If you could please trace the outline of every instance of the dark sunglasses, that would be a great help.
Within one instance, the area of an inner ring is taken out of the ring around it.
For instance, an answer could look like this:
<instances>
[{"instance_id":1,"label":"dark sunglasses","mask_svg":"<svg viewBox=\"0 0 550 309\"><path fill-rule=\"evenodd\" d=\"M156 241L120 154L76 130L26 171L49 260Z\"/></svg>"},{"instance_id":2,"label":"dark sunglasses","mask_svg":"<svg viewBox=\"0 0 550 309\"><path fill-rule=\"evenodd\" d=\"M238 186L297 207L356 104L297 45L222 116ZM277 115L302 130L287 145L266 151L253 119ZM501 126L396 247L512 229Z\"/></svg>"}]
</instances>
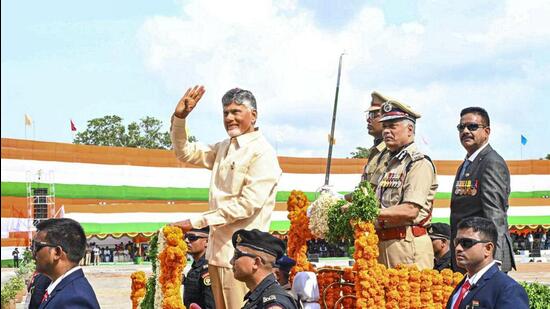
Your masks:
<instances>
[{"instance_id":1,"label":"dark sunglasses","mask_svg":"<svg viewBox=\"0 0 550 309\"><path fill-rule=\"evenodd\" d=\"M378 117L379 115L380 117L380 112L378 111L369 111L366 116L366 118L372 120Z\"/></svg>"},{"instance_id":2,"label":"dark sunglasses","mask_svg":"<svg viewBox=\"0 0 550 309\"><path fill-rule=\"evenodd\" d=\"M468 249L479 243L489 243L492 241L486 240L479 240L468 238L455 238L453 242L454 242L454 246L456 247L460 244L462 248L467 250Z\"/></svg>"},{"instance_id":3,"label":"dark sunglasses","mask_svg":"<svg viewBox=\"0 0 550 309\"><path fill-rule=\"evenodd\" d=\"M468 124L458 124L457 127L458 131L461 132L466 128L470 131L475 131L479 129L480 128L484 128L489 126L482 125L475 123L470 123Z\"/></svg>"},{"instance_id":4,"label":"dark sunglasses","mask_svg":"<svg viewBox=\"0 0 550 309\"><path fill-rule=\"evenodd\" d=\"M233 261L235 261L244 256L250 257L255 259L256 258L260 258L260 259L264 265L265 263L265 262L263 258L257 255L249 253L243 252L237 249L235 249L233 259Z\"/></svg>"},{"instance_id":5,"label":"dark sunglasses","mask_svg":"<svg viewBox=\"0 0 550 309\"><path fill-rule=\"evenodd\" d=\"M193 242L199 239L204 238L209 238L206 236L200 236L192 234L186 234L185 238L191 242Z\"/></svg>"},{"instance_id":6,"label":"dark sunglasses","mask_svg":"<svg viewBox=\"0 0 550 309\"><path fill-rule=\"evenodd\" d=\"M31 250L34 254L35 253L39 251L43 248L46 247L60 247L62 246L58 245L40 241L41 242L39 242L33 240L31 243Z\"/></svg>"}]
</instances>

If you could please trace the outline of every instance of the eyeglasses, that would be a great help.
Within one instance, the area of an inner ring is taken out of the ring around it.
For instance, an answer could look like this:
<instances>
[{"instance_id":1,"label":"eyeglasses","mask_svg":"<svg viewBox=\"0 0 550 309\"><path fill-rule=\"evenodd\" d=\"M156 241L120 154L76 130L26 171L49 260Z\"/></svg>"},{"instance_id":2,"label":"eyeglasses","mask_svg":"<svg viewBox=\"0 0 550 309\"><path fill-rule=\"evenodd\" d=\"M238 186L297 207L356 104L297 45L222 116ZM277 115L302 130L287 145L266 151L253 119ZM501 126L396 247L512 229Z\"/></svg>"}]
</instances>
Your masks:
<instances>
[{"instance_id":1,"label":"eyeglasses","mask_svg":"<svg viewBox=\"0 0 550 309\"><path fill-rule=\"evenodd\" d=\"M479 129L480 128L484 128L489 126L482 125L475 123L470 123L468 124L458 124L457 127L458 131L461 132L466 128L470 131L475 131Z\"/></svg>"},{"instance_id":2,"label":"eyeglasses","mask_svg":"<svg viewBox=\"0 0 550 309\"><path fill-rule=\"evenodd\" d=\"M192 234L186 234L185 237L187 239L191 242L193 242L199 239L204 238L209 238L205 236L200 236Z\"/></svg>"},{"instance_id":3,"label":"eyeglasses","mask_svg":"<svg viewBox=\"0 0 550 309\"><path fill-rule=\"evenodd\" d=\"M466 249L465 250L469 249L475 245L479 243L489 243L492 241L488 240L479 240L468 238L455 238L453 242L454 242L454 246L456 247L460 244L462 248Z\"/></svg>"},{"instance_id":4,"label":"eyeglasses","mask_svg":"<svg viewBox=\"0 0 550 309\"><path fill-rule=\"evenodd\" d=\"M33 240L31 243L31 250L34 254L35 253L39 251L43 248L46 247L60 247L62 246L58 245L40 241L41 242L39 242Z\"/></svg>"},{"instance_id":5,"label":"eyeglasses","mask_svg":"<svg viewBox=\"0 0 550 309\"><path fill-rule=\"evenodd\" d=\"M235 249L233 259L232 257L233 261L235 261L244 256L250 257L253 258L260 258L261 262L265 264L265 262L263 258L257 255L249 253L243 252L237 249Z\"/></svg>"},{"instance_id":6,"label":"eyeglasses","mask_svg":"<svg viewBox=\"0 0 550 309\"><path fill-rule=\"evenodd\" d=\"M367 120L372 120L380 116L380 112L378 111L371 111L367 112L366 116Z\"/></svg>"}]
</instances>

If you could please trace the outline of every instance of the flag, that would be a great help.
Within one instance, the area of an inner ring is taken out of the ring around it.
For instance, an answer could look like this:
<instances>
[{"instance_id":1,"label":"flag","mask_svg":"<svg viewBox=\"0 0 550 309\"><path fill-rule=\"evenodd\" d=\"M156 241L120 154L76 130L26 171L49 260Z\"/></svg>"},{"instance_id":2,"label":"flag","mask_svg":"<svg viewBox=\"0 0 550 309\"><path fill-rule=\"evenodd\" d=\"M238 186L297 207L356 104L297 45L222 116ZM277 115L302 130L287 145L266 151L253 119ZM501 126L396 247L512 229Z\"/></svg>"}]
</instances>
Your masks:
<instances>
[{"instance_id":1,"label":"flag","mask_svg":"<svg viewBox=\"0 0 550 309\"><path fill-rule=\"evenodd\" d=\"M25 126L32 126L32 122L33 122L32 118L27 114L24 115Z\"/></svg>"},{"instance_id":2,"label":"flag","mask_svg":"<svg viewBox=\"0 0 550 309\"><path fill-rule=\"evenodd\" d=\"M71 131L73 131L73 132L77 131L77 129L73 121L72 122L72 118L70 121Z\"/></svg>"},{"instance_id":3,"label":"flag","mask_svg":"<svg viewBox=\"0 0 550 309\"><path fill-rule=\"evenodd\" d=\"M526 137L522 135L521 136L521 143L522 145L526 145L527 141L528 141Z\"/></svg>"}]
</instances>

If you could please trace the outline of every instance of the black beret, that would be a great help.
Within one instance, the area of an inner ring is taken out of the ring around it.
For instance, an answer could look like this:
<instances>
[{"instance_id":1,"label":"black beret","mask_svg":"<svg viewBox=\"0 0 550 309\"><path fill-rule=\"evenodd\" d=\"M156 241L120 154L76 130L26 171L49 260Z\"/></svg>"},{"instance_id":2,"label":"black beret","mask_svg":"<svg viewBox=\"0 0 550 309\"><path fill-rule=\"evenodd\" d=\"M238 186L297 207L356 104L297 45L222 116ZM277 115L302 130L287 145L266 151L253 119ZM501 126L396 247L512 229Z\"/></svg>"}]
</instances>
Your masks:
<instances>
[{"instance_id":1,"label":"black beret","mask_svg":"<svg viewBox=\"0 0 550 309\"><path fill-rule=\"evenodd\" d=\"M292 267L293 267L296 265L296 261L289 257L285 255L283 256L277 260L274 266L275 268L279 268L282 271L289 273Z\"/></svg>"},{"instance_id":2,"label":"black beret","mask_svg":"<svg viewBox=\"0 0 550 309\"><path fill-rule=\"evenodd\" d=\"M276 237L268 233L260 231L257 229L249 230L240 229L233 234L232 239L232 243L235 248L239 245L240 246L250 247L249 248L267 253L279 259L284 255L285 251L285 245L283 241Z\"/></svg>"},{"instance_id":3,"label":"black beret","mask_svg":"<svg viewBox=\"0 0 550 309\"><path fill-rule=\"evenodd\" d=\"M445 223L432 223L428 231L429 234L432 239L444 238L450 240L451 236L451 232L450 225Z\"/></svg>"},{"instance_id":4,"label":"black beret","mask_svg":"<svg viewBox=\"0 0 550 309\"><path fill-rule=\"evenodd\" d=\"M205 227L200 229L194 228L191 229L190 232L197 232L209 234L210 228L211 227L207 226Z\"/></svg>"}]
</instances>

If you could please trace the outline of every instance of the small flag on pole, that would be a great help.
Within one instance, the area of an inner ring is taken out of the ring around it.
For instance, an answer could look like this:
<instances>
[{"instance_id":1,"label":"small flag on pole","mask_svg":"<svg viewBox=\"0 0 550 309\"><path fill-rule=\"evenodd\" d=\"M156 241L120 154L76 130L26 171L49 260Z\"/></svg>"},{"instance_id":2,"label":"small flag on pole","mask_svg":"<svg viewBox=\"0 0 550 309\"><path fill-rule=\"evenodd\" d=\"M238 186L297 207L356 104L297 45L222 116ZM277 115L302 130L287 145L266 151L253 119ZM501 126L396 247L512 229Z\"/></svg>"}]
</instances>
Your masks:
<instances>
[{"instance_id":1,"label":"small flag on pole","mask_svg":"<svg viewBox=\"0 0 550 309\"><path fill-rule=\"evenodd\" d=\"M32 122L33 122L32 118L27 114L24 115L25 126L32 126Z\"/></svg>"},{"instance_id":2,"label":"small flag on pole","mask_svg":"<svg viewBox=\"0 0 550 309\"><path fill-rule=\"evenodd\" d=\"M72 122L72 118L70 121L71 131L73 131L73 132L77 131L77 129L73 121Z\"/></svg>"},{"instance_id":3,"label":"small flag on pole","mask_svg":"<svg viewBox=\"0 0 550 309\"><path fill-rule=\"evenodd\" d=\"M526 137L522 135L521 136L521 143L522 145L526 145L527 141L528 141Z\"/></svg>"}]
</instances>

